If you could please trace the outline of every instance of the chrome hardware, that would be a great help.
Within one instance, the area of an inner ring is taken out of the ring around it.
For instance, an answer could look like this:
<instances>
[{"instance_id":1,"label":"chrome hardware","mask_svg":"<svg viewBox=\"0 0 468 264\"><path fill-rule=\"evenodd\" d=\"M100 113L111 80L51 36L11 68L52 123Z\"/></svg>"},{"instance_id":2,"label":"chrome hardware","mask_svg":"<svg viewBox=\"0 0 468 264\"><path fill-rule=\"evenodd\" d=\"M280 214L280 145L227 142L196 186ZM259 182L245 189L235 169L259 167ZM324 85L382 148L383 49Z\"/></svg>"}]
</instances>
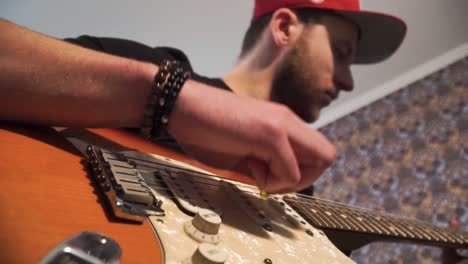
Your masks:
<instances>
[{"instance_id":1,"label":"chrome hardware","mask_svg":"<svg viewBox=\"0 0 468 264\"><path fill-rule=\"evenodd\" d=\"M135 168L134 164L121 154L111 152L89 145L86 149L86 153L88 157L87 162L90 168L91 175L97 187L106 198L111 206L114 214L118 218L134 221L142 222L147 215L164 215L164 211L161 209L162 201L158 200L153 194L143 178Z\"/></svg>"},{"instance_id":2,"label":"chrome hardware","mask_svg":"<svg viewBox=\"0 0 468 264\"><path fill-rule=\"evenodd\" d=\"M109 263L116 264L120 263L121 251L120 247L116 241L104 235L94 232L90 232L86 231L73 236L65 240L50 251L48 253L38 264L66 264L70 263L93 264L104 264Z\"/></svg>"}]
</instances>

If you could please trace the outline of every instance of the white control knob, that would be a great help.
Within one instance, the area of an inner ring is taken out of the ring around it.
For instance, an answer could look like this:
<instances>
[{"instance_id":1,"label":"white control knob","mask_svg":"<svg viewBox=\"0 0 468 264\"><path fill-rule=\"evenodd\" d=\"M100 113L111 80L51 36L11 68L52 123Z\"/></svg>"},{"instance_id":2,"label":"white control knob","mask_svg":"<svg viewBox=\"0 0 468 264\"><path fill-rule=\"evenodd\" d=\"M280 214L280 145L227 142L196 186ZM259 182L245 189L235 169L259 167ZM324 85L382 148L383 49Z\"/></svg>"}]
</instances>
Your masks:
<instances>
[{"instance_id":1,"label":"white control knob","mask_svg":"<svg viewBox=\"0 0 468 264\"><path fill-rule=\"evenodd\" d=\"M193 219L190 221L186 222L184 228L187 234L198 242L202 242L214 244L219 243L220 239L218 233L220 226L222 221L220 216L216 213L207 209L200 209Z\"/></svg>"},{"instance_id":2,"label":"white control knob","mask_svg":"<svg viewBox=\"0 0 468 264\"><path fill-rule=\"evenodd\" d=\"M198 264L222 264L226 262L227 258L227 254L221 250L221 248L215 245L206 243L203 243L199 245L199 246L192 256L190 260L185 263Z\"/></svg>"}]
</instances>

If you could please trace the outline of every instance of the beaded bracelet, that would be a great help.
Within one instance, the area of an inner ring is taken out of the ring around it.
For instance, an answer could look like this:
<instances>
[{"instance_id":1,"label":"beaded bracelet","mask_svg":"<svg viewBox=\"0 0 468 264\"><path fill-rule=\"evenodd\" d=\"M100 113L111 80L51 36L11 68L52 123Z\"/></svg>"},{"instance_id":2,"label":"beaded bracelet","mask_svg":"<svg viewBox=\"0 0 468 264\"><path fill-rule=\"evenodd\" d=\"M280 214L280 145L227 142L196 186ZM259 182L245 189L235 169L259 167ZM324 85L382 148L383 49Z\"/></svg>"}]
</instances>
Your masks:
<instances>
[{"instance_id":1,"label":"beaded bracelet","mask_svg":"<svg viewBox=\"0 0 468 264\"><path fill-rule=\"evenodd\" d=\"M173 60L175 61L164 60L161 64L159 70L155 76L154 81L154 86L153 88L147 104L145 108L144 119L141 130L142 134L151 139L156 138L162 134L168 123L170 115L180 91L184 84L190 77L190 72L185 70L184 69L179 61Z\"/></svg>"}]
</instances>

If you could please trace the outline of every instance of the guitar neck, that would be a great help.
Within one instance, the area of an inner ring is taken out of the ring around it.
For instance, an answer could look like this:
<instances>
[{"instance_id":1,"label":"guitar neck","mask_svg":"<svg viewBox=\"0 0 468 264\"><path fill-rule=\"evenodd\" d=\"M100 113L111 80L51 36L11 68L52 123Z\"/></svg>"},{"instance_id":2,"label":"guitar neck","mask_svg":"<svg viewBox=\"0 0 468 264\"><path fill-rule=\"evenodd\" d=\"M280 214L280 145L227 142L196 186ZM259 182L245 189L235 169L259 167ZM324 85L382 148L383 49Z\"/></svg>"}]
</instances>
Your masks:
<instances>
[{"instance_id":1,"label":"guitar neck","mask_svg":"<svg viewBox=\"0 0 468 264\"><path fill-rule=\"evenodd\" d=\"M371 236L373 240L397 240L423 244L442 247L457 248L468 248L468 238L467 234L458 232L445 228L441 228L434 225L411 219L364 209L357 208L321 200L311 197L307 198L301 197L286 196L282 199L301 215L305 219L313 225L321 229L342 232L351 232Z\"/></svg>"}]
</instances>

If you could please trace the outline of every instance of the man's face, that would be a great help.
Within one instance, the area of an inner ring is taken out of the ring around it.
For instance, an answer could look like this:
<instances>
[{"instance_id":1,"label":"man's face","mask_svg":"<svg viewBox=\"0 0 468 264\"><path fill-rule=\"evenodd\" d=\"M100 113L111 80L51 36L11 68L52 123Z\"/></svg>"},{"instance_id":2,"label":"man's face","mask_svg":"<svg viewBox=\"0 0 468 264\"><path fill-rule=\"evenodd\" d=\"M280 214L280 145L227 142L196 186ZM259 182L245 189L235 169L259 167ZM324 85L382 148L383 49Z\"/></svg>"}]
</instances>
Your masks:
<instances>
[{"instance_id":1,"label":"man's face","mask_svg":"<svg viewBox=\"0 0 468 264\"><path fill-rule=\"evenodd\" d=\"M350 66L354 56L358 35L357 27L346 19L333 15L326 15L316 24L305 25L304 31L291 49L283 58L278 67L274 77L272 87L271 100L282 103L288 106L306 122L314 122L319 116L320 110L336 99L340 90L352 91L353 87L353 80L351 75Z\"/></svg>"}]
</instances>

